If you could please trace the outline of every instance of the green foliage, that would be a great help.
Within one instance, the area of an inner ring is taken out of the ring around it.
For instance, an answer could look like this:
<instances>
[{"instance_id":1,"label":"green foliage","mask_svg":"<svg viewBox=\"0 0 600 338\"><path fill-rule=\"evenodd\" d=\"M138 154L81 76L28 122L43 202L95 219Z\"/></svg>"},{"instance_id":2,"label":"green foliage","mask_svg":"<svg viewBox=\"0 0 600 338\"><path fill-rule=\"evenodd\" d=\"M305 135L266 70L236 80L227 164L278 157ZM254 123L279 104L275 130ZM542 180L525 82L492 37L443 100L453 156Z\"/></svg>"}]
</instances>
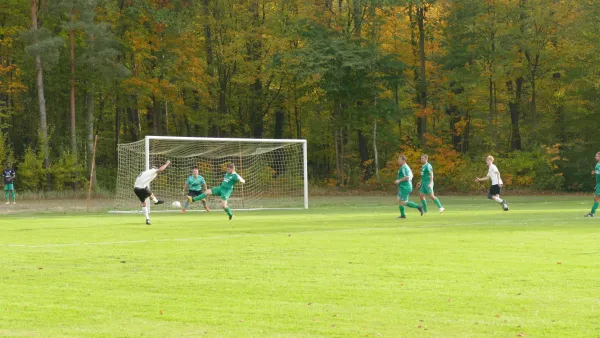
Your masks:
<instances>
[{"instance_id":1,"label":"green foliage","mask_svg":"<svg viewBox=\"0 0 600 338\"><path fill-rule=\"evenodd\" d=\"M67 152L63 151L58 159L53 162L49 170L53 186L53 190L62 191L66 189L73 188L74 184L84 184L88 181L85 178L86 169L81 163L77 161L76 157Z\"/></svg>"},{"instance_id":2,"label":"green foliage","mask_svg":"<svg viewBox=\"0 0 600 338\"><path fill-rule=\"evenodd\" d=\"M599 149L597 108L600 104L600 43L598 39L600 3L596 1L402 1L236 1L129 1L67 0L38 2L39 29L31 29L30 2L10 0L1 9L4 19L0 32L0 125L5 143L0 145L0 163L12 156L33 170L32 189L64 189L79 178L70 179L73 161L60 151L69 148L70 30L74 35L76 133L79 164L90 159L88 135L100 135L98 183L107 187L115 185L115 143L135 141L148 134L183 136L308 138L310 177L316 183L385 188L395 173L395 156L400 152L428 152L437 171L438 189L468 192L486 189L471 180L485 172L482 159L487 153L502 154L497 158L510 188L588 190L591 184L589 177L590 154ZM34 55L42 57L48 126L51 169L47 174L36 169L39 118ZM417 15L424 15L424 64L427 81L426 109L417 98L421 50ZM540 144L561 144L559 160L545 161L544 156L553 157ZM374 171L374 150L378 152L381 181L369 177ZM427 143L422 144L419 120L426 120Z\"/></svg>"},{"instance_id":3,"label":"green foliage","mask_svg":"<svg viewBox=\"0 0 600 338\"><path fill-rule=\"evenodd\" d=\"M23 160L19 163L17 172L18 176L19 187L24 190L29 190L33 191L40 190L46 181L46 175L45 170L43 167L43 158L41 154L39 154L28 145L23 156Z\"/></svg>"}]
</instances>

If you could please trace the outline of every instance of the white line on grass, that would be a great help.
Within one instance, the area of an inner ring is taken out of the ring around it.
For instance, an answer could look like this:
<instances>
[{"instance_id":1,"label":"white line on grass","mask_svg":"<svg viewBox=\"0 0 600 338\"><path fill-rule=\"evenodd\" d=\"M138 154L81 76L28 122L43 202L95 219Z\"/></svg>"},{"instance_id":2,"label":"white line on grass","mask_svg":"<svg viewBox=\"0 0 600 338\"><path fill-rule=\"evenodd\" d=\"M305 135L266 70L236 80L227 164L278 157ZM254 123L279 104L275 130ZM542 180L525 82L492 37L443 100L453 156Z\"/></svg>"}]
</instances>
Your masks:
<instances>
[{"instance_id":1,"label":"white line on grass","mask_svg":"<svg viewBox=\"0 0 600 338\"><path fill-rule=\"evenodd\" d=\"M490 224L490 222L474 222L470 223L462 223L454 225L445 224L405 226L372 227L337 229L298 231L294 232L288 231L269 233L221 235L215 236L180 238L169 238L159 239L137 240L114 241L98 242L86 242L64 243L32 245L20 244L0 244L0 246L14 247L37 248L63 247L76 246L111 245L133 244L157 242L192 241L233 238L238 237L269 236L291 234L304 234L323 233L346 232L401 229L411 229L416 230L426 228L465 226L482 225ZM491 225L498 224L514 223L514 220L500 220ZM545 221L556 220L556 218L549 218L545 219L534 219L536 223ZM529 221L522 221L518 224L529 224Z\"/></svg>"}]
</instances>

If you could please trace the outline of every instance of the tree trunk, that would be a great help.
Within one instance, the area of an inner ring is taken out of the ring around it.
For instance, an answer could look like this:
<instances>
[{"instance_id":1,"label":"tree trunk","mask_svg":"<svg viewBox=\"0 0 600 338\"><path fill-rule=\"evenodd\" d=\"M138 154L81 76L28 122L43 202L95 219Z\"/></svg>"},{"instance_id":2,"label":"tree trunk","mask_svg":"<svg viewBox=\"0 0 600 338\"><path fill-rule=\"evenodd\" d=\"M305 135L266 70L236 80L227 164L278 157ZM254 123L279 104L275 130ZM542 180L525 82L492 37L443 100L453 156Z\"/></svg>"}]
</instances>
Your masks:
<instances>
[{"instance_id":1,"label":"tree trunk","mask_svg":"<svg viewBox=\"0 0 600 338\"><path fill-rule=\"evenodd\" d=\"M507 89L510 96L509 107L511 118L511 150L521 150L522 148L519 126L520 113L521 97L523 78L519 76L515 81L516 86L514 85L512 80L507 82Z\"/></svg>"},{"instance_id":2,"label":"tree trunk","mask_svg":"<svg viewBox=\"0 0 600 338\"><path fill-rule=\"evenodd\" d=\"M42 141L41 139L42 146L44 167L47 171L49 168L49 156L47 122L47 117L45 101L43 78L43 68L40 55L39 54L35 56L35 60L37 77L37 83L38 99L40 114L40 130ZM31 0L32 29L35 33L38 29L37 22L37 0ZM50 180L47 180L48 186L50 185ZM37 45L37 36L35 42Z\"/></svg>"},{"instance_id":3,"label":"tree trunk","mask_svg":"<svg viewBox=\"0 0 600 338\"><path fill-rule=\"evenodd\" d=\"M366 137L365 137L360 129L357 133L358 142L359 154L361 161L361 167L363 170L363 178L362 176L363 181L367 181L368 179L372 177L372 164L367 164L370 159L369 156Z\"/></svg>"},{"instance_id":4,"label":"tree trunk","mask_svg":"<svg viewBox=\"0 0 600 338\"><path fill-rule=\"evenodd\" d=\"M335 127L334 134L334 142L335 158L337 182L337 187L341 186L341 182L342 182L340 174L341 173L340 156L340 152L338 144L339 140L338 141L339 137L338 129L339 128Z\"/></svg>"},{"instance_id":5,"label":"tree trunk","mask_svg":"<svg viewBox=\"0 0 600 338\"><path fill-rule=\"evenodd\" d=\"M427 106L427 93L426 70L425 41L425 31L424 24L426 8L423 4L422 6L417 8L417 23L419 34L419 70L418 93L419 103L423 112L420 113L424 114ZM418 117L418 134L422 145L425 145L425 134L427 131L427 115Z\"/></svg>"},{"instance_id":6,"label":"tree trunk","mask_svg":"<svg viewBox=\"0 0 600 338\"><path fill-rule=\"evenodd\" d=\"M94 148L94 114L95 106L93 90L91 87L86 94L87 116L86 122L87 136L88 162L88 169L91 170L92 164L92 156ZM95 188L96 184L95 172L92 177L92 187Z\"/></svg>"},{"instance_id":7,"label":"tree trunk","mask_svg":"<svg viewBox=\"0 0 600 338\"><path fill-rule=\"evenodd\" d=\"M120 142L121 121L122 109L120 101L120 96L117 92L116 97L115 119L115 123L114 128L115 128L114 141L114 163L118 165L118 146Z\"/></svg>"},{"instance_id":8,"label":"tree trunk","mask_svg":"<svg viewBox=\"0 0 600 338\"><path fill-rule=\"evenodd\" d=\"M285 114L283 109L278 107L275 111L275 123L274 138L277 139L282 139L283 137L284 128L285 124Z\"/></svg>"},{"instance_id":9,"label":"tree trunk","mask_svg":"<svg viewBox=\"0 0 600 338\"><path fill-rule=\"evenodd\" d=\"M71 26L69 30L70 71L70 115L71 119L70 123L71 141L71 152L77 161L77 151L76 128L76 118L75 95L75 54L74 50L75 46L75 40L73 27ZM72 26L74 23L74 10L75 9L71 8L70 15L70 22Z\"/></svg>"}]
</instances>

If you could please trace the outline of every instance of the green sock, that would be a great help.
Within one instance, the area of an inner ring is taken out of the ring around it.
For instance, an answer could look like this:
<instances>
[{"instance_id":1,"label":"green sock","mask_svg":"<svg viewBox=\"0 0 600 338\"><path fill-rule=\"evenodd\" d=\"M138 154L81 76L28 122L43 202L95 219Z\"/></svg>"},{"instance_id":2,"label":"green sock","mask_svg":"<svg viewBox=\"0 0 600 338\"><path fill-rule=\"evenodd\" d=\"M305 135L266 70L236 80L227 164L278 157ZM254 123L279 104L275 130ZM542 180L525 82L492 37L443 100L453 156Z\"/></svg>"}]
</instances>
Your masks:
<instances>
[{"instance_id":1,"label":"green sock","mask_svg":"<svg viewBox=\"0 0 600 338\"><path fill-rule=\"evenodd\" d=\"M9 192L7 189L5 192L5 198L8 203L9 200Z\"/></svg>"},{"instance_id":2,"label":"green sock","mask_svg":"<svg viewBox=\"0 0 600 338\"><path fill-rule=\"evenodd\" d=\"M197 196L192 199L192 201L195 201L193 202L204 199L206 196L207 195L203 193L203 194Z\"/></svg>"},{"instance_id":3,"label":"green sock","mask_svg":"<svg viewBox=\"0 0 600 338\"><path fill-rule=\"evenodd\" d=\"M405 216L405 207L402 205L400 205L399 208L401 216Z\"/></svg>"},{"instance_id":4,"label":"green sock","mask_svg":"<svg viewBox=\"0 0 600 338\"><path fill-rule=\"evenodd\" d=\"M599 202L594 202L591 212L591 213L593 216L598 208L599 204Z\"/></svg>"},{"instance_id":5,"label":"green sock","mask_svg":"<svg viewBox=\"0 0 600 338\"><path fill-rule=\"evenodd\" d=\"M413 208L417 208L420 206L416 203L411 201L408 201L407 206Z\"/></svg>"},{"instance_id":6,"label":"green sock","mask_svg":"<svg viewBox=\"0 0 600 338\"><path fill-rule=\"evenodd\" d=\"M424 198L423 200L421 200L423 208L424 213L425 212L428 212L427 206L427 202Z\"/></svg>"},{"instance_id":7,"label":"green sock","mask_svg":"<svg viewBox=\"0 0 600 338\"><path fill-rule=\"evenodd\" d=\"M442 208L442 205L438 198L436 198L435 197L434 202L437 206L438 208Z\"/></svg>"},{"instance_id":8,"label":"green sock","mask_svg":"<svg viewBox=\"0 0 600 338\"><path fill-rule=\"evenodd\" d=\"M230 209L231 208L227 207L223 210L227 213L228 216L232 216L233 214Z\"/></svg>"},{"instance_id":9,"label":"green sock","mask_svg":"<svg viewBox=\"0 0 600 338\"><path fill-rule=\"evenodd\" d=\"M15 192L16 191L12 190L12 194L13 202L17 201L16 200L16 197Z\"/></svg>"}]
</instances>

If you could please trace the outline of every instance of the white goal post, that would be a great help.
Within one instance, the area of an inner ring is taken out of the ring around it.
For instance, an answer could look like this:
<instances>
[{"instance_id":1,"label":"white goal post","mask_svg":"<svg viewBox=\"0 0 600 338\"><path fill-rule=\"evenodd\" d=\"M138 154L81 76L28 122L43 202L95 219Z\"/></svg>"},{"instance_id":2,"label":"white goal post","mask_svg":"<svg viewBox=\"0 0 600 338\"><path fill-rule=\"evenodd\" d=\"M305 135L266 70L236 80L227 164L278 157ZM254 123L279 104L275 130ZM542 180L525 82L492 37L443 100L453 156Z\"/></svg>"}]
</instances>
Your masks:
<instances>
[{"instance_id":1,"label":"white goal post","mask_svg":"<svg viewBox=\"0 0 600 338\"><path fill-rule=\"evenodd\" d=\"M146 136L144 140L118 145L118 163L115 210L110 212L140 212L140 203L133 191L133 187L136 177L143 171L153 167L158 167L170 159L171 165L151 183L150 188L156 197L165 201L162 205L152 205L153 212L160 211L179 211L171 207L172 202L179 201L184 204L187 191L183 191L186 178L191 175L192 168L198 168L199 174L204 177L209 188L220 186L228 163L233 163L238 174L246 180L245 184L237 183L227 204L233 209L242 210L277 209L308 209L307 142L303 139L259 139L155 136ZM206 200L211 209L220 209L220 197L210 196ZM203 205L199 201L190 206L189 210L204 211Z\"/></svg>"}]
</instances>

